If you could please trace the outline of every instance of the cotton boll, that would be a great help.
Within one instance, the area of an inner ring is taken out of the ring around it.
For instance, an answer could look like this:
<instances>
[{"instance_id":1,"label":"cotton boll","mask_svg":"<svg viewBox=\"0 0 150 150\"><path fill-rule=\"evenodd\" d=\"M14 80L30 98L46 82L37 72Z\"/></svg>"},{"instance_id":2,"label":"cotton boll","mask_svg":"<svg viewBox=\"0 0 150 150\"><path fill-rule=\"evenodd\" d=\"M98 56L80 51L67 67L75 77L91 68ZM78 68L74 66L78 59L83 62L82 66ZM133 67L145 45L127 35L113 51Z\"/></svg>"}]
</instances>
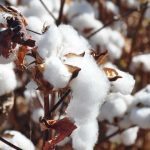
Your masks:
<instances>
[{"instance_id":1,"label":"cotton boll","mask_svg":"<svg viewBox=\"0 0 150 150\"><path fill-rule=\"evenodd\" d=\"M98 125L97 120L91 120L91 121L84 124L78 126L77 124L77 129L74 130L71 136L73 140L72 142L73 146L74 149L77 150L93 150L95 144L96 144L98 136Z\"/></svg>"},{"instance_id":2,"label":"cotton boll","mask_svg":"<svg viewBox=\"0 0 150 150\"><path fill-rule=\"evenodd\" d=\"M115 14L116 16L119 12L119 9L118 8L114 3L110 1L106 1L105 6L106 4L106 9L111 12Z\"/></svg>"},{"instance_id":3,"label":"cotton boll","mask_svg":"<svg viewBox=\"0 0 150 150\"><path fill-rule=\"evenodd\" d=\"M136 108L131 110L130 119L131 120L133 124L135 124L144 129L149 129L150 127L150 108L145 108L147 107L143 108Z\"/></svg>"},{"instance_id":4,"label":"cotton boll","mask_svg":"<svg viewBox=\"0 0 150 150\"><path fill-rule=\"evenodd\" d=\"M146 87L138 92L134 95L134 99L135 103L134 101L135 105L140 104L144 104L142 105L150 107L150 85L147 85Z\"/></svg>"},{"instance_id":5,"label":"cotton boll","mask_svg":"<svg viewBox=\"0 0 150 150\"><path fill-rule=\"evenodd\" d=\"M43 37L39 43L39 47L38 51L41 56L41 57L46 58L47 58L51 55L55 55L53 56L57 55L58 50L61 48L62 40L62 36L59 31L59 30L56 25L51 25L47 32L45 33L44 33Z\"/></svg>"},{"instance_id":6,"label":"cotton boll","mask_svg":"<svg viewBox=\"0 0 150 150\"><path fill-rule=\"evenodd\" d=\"M118 59L120 58L122 54L122 50L114 44L110 43L108 43L107 47L106 45L109 55L109 56L111 60Z\"/></svg>"},{"instance_id":7,"label":"cotton boll","mask_svg":"<svg viewBox=\"0 0 150 150\"><path fill-rule=\"evenodd\" d=\"M136 141L139 128L140 127L134 127L130 128L121 133L121 135L122 143L127 146L129 146L135 143L135 141Z\"/></svg>"},{"instance_id":8,"label":"cotton boll","mask_svg":"<svg viewBox=\"0 0 150 150\"><path fill-rule=\"evenodd\" d=\"M3 133L5 134L9 134L13 136L11 137L4 137L4 139L5 139L9 142L15 145L24 150L35 150L35 146L33 144L29 139L19 132L14 130L8 130ZM0 141L0 149L7 150L14 150L14 148L12 148L4 143Z\"/></svg>"},{"instance_id":9,"label":"cotton boll","mask_svg":"<svg viewBox=\"0 0 150 150\"><path fill-rule=\"evenodd\" d=\"M79 31L84 35L86 35L92 32L93 32L98 29L102 27L103 24L98 20L97 20L92 16L89 14L85 14L87 13L83 14L82 14L78 16L73 18L71 21L71 25ZM87 33L85 31L88 29L92 29L91 31Z\"/></svg>"},{"instance_id":10,"label":"cotton boll","mask_svg":"<svg viewBox=\"0 0 150 150\"><path fill-rule=\"evenodd\" d=\"M150 54L149 53L147 54L143 54L135 56L132 58L132 62L131 66L134 70L140 67L141 63L143 65L142 69L145 71L150 71L150 61L149 57L150 59Z\"/></svg>"},{"instance_id":11,"label":"cotton boll","mask_svg":"<svg viewBox=\"0 0 150 150\"><path fill-rule=\"evenodd\" d=\"M84 51L89 51L89 50L91 47L87 41L81 36L77 33L77 32L72 26L68 25L60 25L59 28L60 34L61 32L63 42L62 44L62 48L60 52L59 53L60 55L64 55L69 53L80 54L86 52Z\"/></svg>"},{"instance_id":12,"label":"cotton boll","mask_svg":"<svg viewBox=\"0 0 150 150\"><path fill-rule=\"evenodd\" d=\"M13 64L11 63L9 64L3 64L5 65L0 64L0 84L1 82L0 89L0 95L6 94L13 91L16 87L17 86L17 82L14 71L13 70Z\"/></svg>"},{"instance_id":13,"label":"cotton boll","mask_svg":"<svg viewBox=\"0 0 150 150\"><path fill-rule=\"evenodd\" d=\"M129 111L127 114L123 116L121 120L119 120L118 124L121 129L125 129L131 127L133 125L131 121L129 115Z\"/></svg>"},{"instance_id":14,"label":"cotton boll","mask_svg":"<svg viewBox=\"0 0 150 150\"><path fill-rule=\"evenodd\" d=\"M46 80L52 84L55 88L64 88L68 83L71 77L71 73L68 71L67 67L63 64L59 58L55 57L48 57L50 58L46 59L45 64L45 69L43 74L45 79Z\"/></svg>"},{"instance_id":15,"label":"cotton boll","mask_svg":"<svg viewBox=\"0 0 150 150\"><path fill-rule=\"evenodd\" d=\"M84 1L79 2L75 1L77 2L73 2L69 9L68 8L67 16L70 21L71 19L72 18L77 15L85 13L87 13L93 16L94 16L94 10L90 4L88 2Z\"/></svg>"},{"instance_id":16,"label":"cotton boll","mask_svg":"<svg viewBox=\"0 0 150 150\"><path fill-rule=\"evenodd\" d=\"M8 58L6 58L1 55L0 58L0 64L8 64L14 61L16 57L15 56L14 54L10 54Z\"/></svg>"},{"instance_id":17,"label":"cotton boll","mask_svg":"<svg viewBox=\"0 0 150 150\"><path fill-rule=\"evenodd\" d=\"M32 119L35 123L39 123L39 118L44 116L44 109L42 108L36 108L38 109L34 109L32 112L32 113L31 117Z\"/></svg>"},{"instance_id":18,"label":"cotton boll","mask_svg":"<svg viewBox=\"0 0 150 150\"><path fill-rule=\"evenodd\" d=\"M135 84L135 80L132 75L131 75L128 73L121 71L117 69L116 71L118 72L119 76L123 77L121 78L120 78L115 81L111 82L111 91L114 92L119 92L123 94L129 94L131 93L133 89Z\"/></svg>"},{"instance_id":19,"label":"cotton boll","mask_svg":"<svg viewBox=\"0 0 150 150\"><path fill-rule=\"evenodd\" d=\"M121 0L126 3L127 6L131 8L138 7L139 7L140 3L140 1L138 0Z\"/></svg>"},{"instance_id":20,"label":"cotton boll","mask_svg":"<svg viewBox=\"0 0 150 150\"><path fill-rule=\"evenodd\" d=\"M127 106L124 100L120 94L118 93L114 93L110 94L109 96L107 96L106 100L107 100L102 106L100 113L100 118L106 120L110 121L108 122L113 122L114 120L114 118L118 117L122 117L125 113L127 110Z\"/></svg>"},{"instance_id":21,"label":"cotton boll","mask_svg":"<svg viewBox=\"0 0 150 150\"><path fill-rule=\"evenodd\" d=\"M72 81L70 85L73 92L72 94L73 98L70 102L68 107L67 110L67 115L72 118L77 122L84 122L91 119L91 118L95 118L98 116L98 112L100 107L104 101L104 99L109 89L109 84L108 80L105 75L103 71L97 65L95 61L92 57L93 56L86 56L85 54L84 58L80 58L70 59L72 60L68 61L68 64L77 66L77 67L81 68L81 70L76 78Z\"/></svg>"}]
</instances>

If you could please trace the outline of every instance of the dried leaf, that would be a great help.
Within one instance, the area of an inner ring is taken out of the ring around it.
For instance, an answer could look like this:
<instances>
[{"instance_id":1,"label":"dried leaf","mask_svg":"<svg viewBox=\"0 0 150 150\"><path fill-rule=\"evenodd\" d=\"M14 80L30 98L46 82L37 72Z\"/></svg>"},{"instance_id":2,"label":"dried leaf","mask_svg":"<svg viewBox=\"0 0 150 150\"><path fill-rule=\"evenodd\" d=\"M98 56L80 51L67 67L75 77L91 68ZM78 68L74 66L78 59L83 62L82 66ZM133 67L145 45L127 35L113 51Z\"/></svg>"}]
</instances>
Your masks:
<instances>
[{"instance_id":1,"label":"dried leaf","mask_svg":"<svg viewBox=\"0 0 150 150\"><path fill-rule=\"evenodd\" d=\"M13 138L14 136L15 135L8 133L6 133L1 136L4 138Z\"/></svg>"},{"instance_id":2,"label":"dried leaf","mask_svg":"<svg viewBox=\"0 0 150 150\"><path fill-rule=\"evenodd\" d=\"M57 133L58 131L58 135L53 138L47 142L46 143L44 147L44 150L52 150L56 144L64 139L65 137L70 136L70 135L73 131L74 130L77 128L71 120L68 119L70 118L64 118L60 120L47 120L43 119L41 120L45 126L45 127L50 128L56 130Z\"/></svg>"},{"instance_id":3,"label":"dried leaf","mask_svg":"<svg viewBox=\"0 0 150 150\"><path fill-rule=\"evenodd\" d=\"M106 50L107 51L102 52L104 53L96 54L93 50L91 54L95 59L98 65L104 64L106 59L108 55L108 51Z\"/></svg>"},{"instance_id":4,"label":"dried leaf","mask_svg":"<svg viewBox=\"0 0 150 150\"><path fill-rule=\"evenodd\" d=\"M84 57L85 53L84 51L83 53L79 54L69 53L65 55L64 56L68 58L79 57Z\"/></svg>"},{"instance_id":5,"label":"dried leaf","mask_svg":"<svg viewBox=\"0 0 150 150\"><path fill-rule=\"evenodd\" d=\"M104 71L110 81L115 81L119 78L123 78L117 74L119 73L114 69L110 68L109 68L103 68Z\"/></svg>"},{"instance_id":6,"label":"dried leaf","mask_svg":"<svg viewBox=\"0 0 150 150\"><path fill-rule=\"evenodd\" d=\"M88 34L92 32L93 30L93 28L84 28L84 30L82 31L84 34Z\"/></svg>"},{"instance_id":7,"label":"dried leaf","mask_svg":"<svg viewBox=\"0 0 150 150\"><path fill-rule=\"evenodd\" d=\"M28 36L26 29L26 25L27 25L24 17L16 10L10 7L7 7L0 5L0 12L6 13L10 14L10 16L5 18L7 23L6 28L5 30L0 31L0 44L1 42L0 49L0 55L5 56L3 57L8 58L11 52L12 54L13 50L16 46L16 44L20 44L26 46L34 47L35 45L35 41L30 38L32 37Z\"/></svg>"},{"instance_id":8,"label":"dried leaf","mask_svg":"<svg viewBox=\"0 0 150 150\"><path fill-rule=\"evenodd\" d=\"M70 79L70 81L77 77L79 72L79 71L82 69L75 66L68 65L66 64L67 67L70 73L72 73L72 75Z\"/></svg>"}]
</instances>

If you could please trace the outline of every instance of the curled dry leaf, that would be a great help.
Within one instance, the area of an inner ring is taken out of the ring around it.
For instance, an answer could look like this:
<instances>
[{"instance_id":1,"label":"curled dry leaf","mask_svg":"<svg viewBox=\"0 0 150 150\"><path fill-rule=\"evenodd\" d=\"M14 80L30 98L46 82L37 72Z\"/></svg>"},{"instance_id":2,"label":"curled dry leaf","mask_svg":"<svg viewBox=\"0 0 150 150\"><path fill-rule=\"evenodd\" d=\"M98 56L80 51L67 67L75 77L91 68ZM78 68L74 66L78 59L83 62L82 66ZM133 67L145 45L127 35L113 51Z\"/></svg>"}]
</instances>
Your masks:
<instances>
[{"instance_id":1,"label":"curled dry leaf","mask_svg":"<svg viewBox=\"0 0 150 150\"><path fill-rule=\"evenodd\" d=\"M65 55L64 56L68 58L79 57L84 57L85 53L84 51L83 53L79 54L69 53Z\"/></svg>"},{"instance_id":2,"label":"curled dry leaf","mask_svg":"<svg viewBox=\"0 0 150 150\"><path fill-rule=\"evenodd\" d=\"M91 54L95 59L98 65L104 64L108 55L108 51L106 50L107 51L102 52L104 53L96 54L96 52L92 51Z\"/></svg>"},{"instance_id":3,"label":"curled dry leaf","mask_svg":"<svg viewBox=\"0 0 150 150\"><path fill-rule=\"evenodd\" d=\"M119 73L114 69L110 68L103 68L104 71L110 82L111 81L115 81L119 78L123 78L117 74Z\"/></svg>"},{"instance_id":4,"label":"curled dry leaf","mask_svg":"<svg viewBox=\"0 0 150 150\"><path fill-rule=\"evenodd\" d=\"M89 34L95 29L93 28L84 28L84 30L82 32L85 34Z\"/></svg>"},{"instance_id":5,"label":"curled dry leaf","mask_svg":"<svg viewBox=\"0 0 150 150\"><path fill-rule=\"evenodd\" d=\"M0 5L0 15L6 13L11 15L7 17L3 19L5 19L7 24L5 25L4 23L3 26L7 29L0 31L0 44L1 42L0 49L0 55L5 56L3 57L8 58L10 54L16 46L16 44L18 44L26 46L34 47L35 45L35 41L31 39L31 37L27 34L26 27L27 23L26 23L25 19L18 11L11 7L7 7Z\"/></svg>"},{"instance_id":6,"label":"curled dry leaf","mask_svg":"<svg viewBox=\"0 0 150 150\"><path fill-rule=\"evenodd\" d=\"M46 143L44 147L44 150L50 150L54 149L55 145L64 139L65 137L70 136L70 135L73 131L74 130L77 128L71 120L68 119L70 118L65 117L67 118L64 118L60 120L49 120L41 119L41 123L47 128L50 128L55 130L55 131L59 134L47 142Z\"/></svg>"}]
</instances>

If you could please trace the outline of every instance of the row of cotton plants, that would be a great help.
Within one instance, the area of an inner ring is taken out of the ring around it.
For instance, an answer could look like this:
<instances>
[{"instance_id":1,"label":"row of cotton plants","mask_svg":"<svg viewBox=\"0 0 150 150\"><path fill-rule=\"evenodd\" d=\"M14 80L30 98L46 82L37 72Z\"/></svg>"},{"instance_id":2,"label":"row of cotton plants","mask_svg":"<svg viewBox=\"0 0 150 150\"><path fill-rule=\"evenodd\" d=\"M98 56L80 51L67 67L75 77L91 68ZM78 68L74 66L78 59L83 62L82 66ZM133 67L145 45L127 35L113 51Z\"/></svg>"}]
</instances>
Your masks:
<instances>
[{"instance_id":1,"label":"row of cotton plants","mask_svg":"<svg viewBox=\"0 0 150 150\"><path fill-rule=\"evenodd\" d=\"M0 136L0 149L4 150L13 149L33 150L37 149L50 150L58 149L91 150L104 148L116 150L120 145L124 148L139 148L137 143L141 140L141 149L146 150L149 145L144 143L145 137L149 135L150 125L150 53L149 38L150 4L148 1L130 0L99 1L93 0L29 0L2 0L0 3ZM149 137L146 143L150 142Z\"/></svg>"}]
</instances>

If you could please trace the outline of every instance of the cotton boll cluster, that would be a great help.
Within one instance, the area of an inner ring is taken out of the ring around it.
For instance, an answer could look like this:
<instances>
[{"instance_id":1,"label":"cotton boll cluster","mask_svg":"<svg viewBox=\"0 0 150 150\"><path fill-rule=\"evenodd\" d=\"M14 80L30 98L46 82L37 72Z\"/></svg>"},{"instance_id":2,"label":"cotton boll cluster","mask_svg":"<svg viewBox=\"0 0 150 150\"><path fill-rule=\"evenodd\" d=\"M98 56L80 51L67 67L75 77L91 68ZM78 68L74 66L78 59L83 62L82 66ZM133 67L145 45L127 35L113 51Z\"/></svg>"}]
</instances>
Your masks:
<instances>
[{"instance_id":1,"label":"cotton boll cluster","mask_svg":"<svg viewBox=\"0 0 150 150\"><path fill-rule=\"evenodd\" d=\"M0 87L0 95L3 95L11 92L16 88L17 84L16 76L15 75L13 68L14 67L12 63L8 64L3 65L5 64L0 64L0 84L1 82Z\"/></svg>"},{"instance_id":2,"label":"cotton boll cluster","mask_svg":"<svg viewBox=\"0 0 150 150\"><path fill-rule=\"evenodd\" d=\"M110 55L109 55L112 60L120 58L120 57L122 53L122 48L123 48L125 43L123 38L121 34L117 31L111 30L113 29L106 27L108 28L105 28L99 32L97 33L89 39L90 42L93 47L95 48L99 47L101 51L105 49L107 49ZM82 11L78 13L79 12L75 12L79 15L74 15L74 17L70 17L68 12L68 16L67 16L72 26L76 28L79 32L85 36L91 35L89 34L92 33L103 26L103 23L96 19L94 15L90 15L92 14L88 12L82 10ZM78 8L80 8L80 6L76 5L74 5ZM69 10L68 11L69 13Z\"/></svg>"},{"instance_id":3,"label":"cotton boll cluster","mask_svg":"<svg viewBox=\"0 0 150 150\"><path fill-rule=\"evenodd\" d=\"M147 72L149 72L150 70L150 61L149 57L150 59L150 54L148 53L149 54L144 54L138 55L133 57L132 60L131 68L136 71L136 69L141 67L142 64L142 69Z\"/></svg>"},{"instance_id":4,"label":"cotton boll cluster","mask_svg":"<svg viewBox=\"0 0 150 150\"><path fill-rule=\"evenodd\" d=\"M4 139L5 139L11 143L14 144L20 148L26 150L35 150L35 146L33 144L29 139L19 132L17 131L12 130L8 130L4 132ZM0 149L6 150L10 149L8 150L14 150L14 148L12 148L4 143L0 141ZM8 137L6 136L5 138L5 134L9 136Z\"/></svg>"}]
</instances>

